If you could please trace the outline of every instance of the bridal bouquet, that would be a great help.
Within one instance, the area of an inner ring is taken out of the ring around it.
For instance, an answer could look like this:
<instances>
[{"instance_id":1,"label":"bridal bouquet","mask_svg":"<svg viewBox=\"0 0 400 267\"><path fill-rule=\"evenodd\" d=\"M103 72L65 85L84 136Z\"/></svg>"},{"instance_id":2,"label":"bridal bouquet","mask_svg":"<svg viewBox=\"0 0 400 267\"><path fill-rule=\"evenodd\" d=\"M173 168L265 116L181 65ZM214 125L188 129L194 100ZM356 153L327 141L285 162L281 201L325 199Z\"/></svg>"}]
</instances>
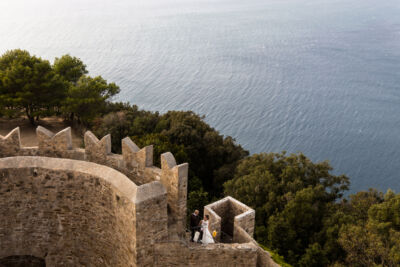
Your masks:
<instances>
[{"instance_id":1,"label":"bridal bouquet","mask_svg":"<svg viewBox=\"0 0 400 267\"><path fill-rule=\"evenodd\" d=\"M215 230L212 232L212 236L215 238L217 234L217 232Z\"/></svg>"}]
</instances>

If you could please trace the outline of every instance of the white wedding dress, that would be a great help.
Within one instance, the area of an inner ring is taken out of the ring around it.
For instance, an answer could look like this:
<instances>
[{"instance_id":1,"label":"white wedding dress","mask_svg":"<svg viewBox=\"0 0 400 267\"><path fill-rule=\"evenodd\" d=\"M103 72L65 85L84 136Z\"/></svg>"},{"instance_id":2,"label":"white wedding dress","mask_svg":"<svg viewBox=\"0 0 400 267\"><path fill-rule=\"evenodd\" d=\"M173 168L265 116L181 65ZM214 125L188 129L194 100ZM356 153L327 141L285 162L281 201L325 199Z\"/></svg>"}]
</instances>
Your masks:
<instances>
[{"instance_id":1,"label":"white wedding dress","mask_svg":"<svg viewBox=\"0 0 400 267\"><path fill-rule=\"evenodd\" d=\"M209 224L209 222L203 220L201 227L203 232L203 236L201 242L204 244L210 244L215 243L213 238L208 228Z\"/></svg>"}]
</instances>

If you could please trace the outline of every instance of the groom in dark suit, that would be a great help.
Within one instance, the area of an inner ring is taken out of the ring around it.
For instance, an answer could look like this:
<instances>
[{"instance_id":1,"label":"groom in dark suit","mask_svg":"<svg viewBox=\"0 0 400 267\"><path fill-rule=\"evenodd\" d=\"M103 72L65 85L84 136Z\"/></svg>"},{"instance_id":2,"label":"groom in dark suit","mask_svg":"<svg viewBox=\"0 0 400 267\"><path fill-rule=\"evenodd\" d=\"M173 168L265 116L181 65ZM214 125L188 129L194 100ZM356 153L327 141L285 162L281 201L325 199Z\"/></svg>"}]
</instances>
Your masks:
<instances>
[{"instance_id":1,"label":"groom in dark suit","mask_svg":"<svg viewBox=\"0 0 400 267\"><path fill-rule=\"evenodd\" d=\"M191 239L191 240L189 241L194 242L194 236L196 231L200 230L199 223L201 219L199 215L199 211L197 210L196 210L191 214L190 221Z\"/></svg>"}]
</instances>

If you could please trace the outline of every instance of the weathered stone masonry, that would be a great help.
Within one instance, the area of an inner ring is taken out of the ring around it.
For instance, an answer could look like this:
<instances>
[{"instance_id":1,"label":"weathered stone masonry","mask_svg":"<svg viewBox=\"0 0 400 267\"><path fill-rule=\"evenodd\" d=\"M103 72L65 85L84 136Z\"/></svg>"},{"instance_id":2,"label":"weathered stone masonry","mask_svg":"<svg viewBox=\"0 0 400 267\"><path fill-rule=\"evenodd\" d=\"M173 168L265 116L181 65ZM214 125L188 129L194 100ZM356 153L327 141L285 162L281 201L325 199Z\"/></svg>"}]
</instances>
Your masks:
<instances>
[{"instance_id":1,"label":"weathered stone masonry","mask_svg":"<svg viewBox=\"0 0 400 267\"><path fill-rule=\"evenodd\" d=\"M63 160L36 157L32 158L18 157L2 159L0 163L1 169L0 174L1 186L0 197L1 201L0 210L2 217L0 225L0 258L12 255L31 255L41 258L45 258L48 266L76 266L75 264L86 266L99 266L103 264L109 266L134 266L136 245L135 240L128 236L134 236L135 206L124 194L96 175L82 172L78 168L102 168L92 163L78 164L81 162L70 162ZM78 170L63 169L63 165L68 168L73 166Z\"/></svg>"},{"instance_id":2,"label":"weathered stone masonry","mask_svg":"<svg viewBox=\"0 0 400 267\"><path fill-rule=\"evenodd\" d=\"M73 148L70 127L56 134L40 126L37 129L38 147L21 147L19 128L14 129L6 137L0 136L0 262L30 259L37 262L45 262L46 266L209 266L210 262L217 266L274 266L268 254L262 252L252 237L254 229L254 212L246 206L231 198L222 201L223 205L208 205L204 211L210 213L212 225L219 233L221 229L230 229L236 244L216 244L205 246L190 246L185 238L185 234L188 164L177 165L173 155L169 152L161 155L161 168L153 166L153 146L148 146L141 149L128 137L122 140L122 155L111 153L111 135L99 139L89 131L84 135L85 149Z\"/></svg>"}]
</instances>

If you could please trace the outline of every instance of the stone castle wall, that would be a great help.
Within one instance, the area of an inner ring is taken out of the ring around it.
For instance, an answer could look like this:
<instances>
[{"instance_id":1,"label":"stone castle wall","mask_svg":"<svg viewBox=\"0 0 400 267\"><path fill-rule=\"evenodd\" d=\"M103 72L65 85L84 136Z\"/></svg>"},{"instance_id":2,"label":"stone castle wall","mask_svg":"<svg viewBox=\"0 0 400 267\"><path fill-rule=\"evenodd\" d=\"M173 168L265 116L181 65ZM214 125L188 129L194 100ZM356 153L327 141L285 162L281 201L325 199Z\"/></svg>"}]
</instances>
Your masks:
<instances>
[{"instance_id":1,"label":"stone castle wall","mask_svg":"<svg viewBox=\"0 0 400 267\"><path fill-rule=\"evenodd\" d=\"M72 148L72 143L71 128L69 127L57 133L54 133L40 126L36 130L38 141L38 147L22 147L20 141L20 133L19 128L13 129L6 137L0 136L0 157L21 156L44 156L88 161L111 167L124 174L137 185L141 185L155 181L160 181L167 190L169 215L169 223L174 225L173 229L178 232L173 234L184 235L186 219L187 184L188 168L188 163L177 165L175 160L172 154L168 152L161 155L162 168L153 166L153 146L148 146L141 149L128 137L124 138L121 142L122 148L122 155L111 153L111 135L106 135L100 141L92 132L87 131L84 137L85 149L77 148Z\"/></svg>"},{"instance_id":2,"label":"stone castle wall","mask_svg":"<svg viewBox=\"0 0 400 267\"><path fill-rule=\"evenodd\" d=\"M29 206L33 206L47 214L49 218L38 217L34 224L44 220L53 226L60 225L56 219L60 219L60 209L43 205L48 202L36 201L34 197L48 198L47 185L51 180L54 185L54 190L62 195L74 194L75 201L69 201L71 197L58 199L63 206L70 209L71 216L65 216L75 221L64 220L66 226L71 226L73 230L63 232L58 235L51 235L54 229L45 224L38 233L31 232L30 235L49 237L51 243L58 238L81 244L85 251L81 255L75 251L68 251L52 260L49 250L58 248L53 244L37 243L46 253L46 262L51 266L65 266L61 263L53 264L63 257L70 258L70 263L88 266L152 266L154 259L154 244L169 239L168 217L176 217L175 222L185 215L168 214L168 206L174 207L171 210L184 212L179 208L184 202L186 208L186 199L180 201L179 197L186 197L186 194L178 194L177 190L169 192L176 198L168 197L165 184L177 184L184 189L187 183L187 164L177 165L171 153L161 156L168 158L171 163L162 169L152 166L152 146L141 150L128 138L123 139L123 155L112 154L110 148L110 135L99 141L90 131L85 134L85 149L72 148L70 127L56 134L40 126L36 129L39 145L35 147L21 147L19 128L15 129L5 137L0 136L0 170L6 173L3 178L8 181L1 181L0 191L9 182L7 194L0 194L0 208L7 209L10 204L3 196L8 199L10 193L14 200L24 192L36 192ZM0 229L9 229L16 222L5 212L0 215ZM39 181L39 170L47 183L33 183L34 188L27 187L19 192L19 184L12 185L17 179L24 179L23 185L32 185L32 181ZM130 207L129 213L125 215L118 213L119 206L112 204L114 197ZM14 232L0 237L1 244L13 243L17 246L22 246L14 240ZM27 207L18 212L25 220L36 217ZM87 255L91 252L95 255L101 255L110 260L101 264ZM127 224L126 229L119 228L109 218L117 218ZM0 256L20 255L23 251L4 250L4 254ZM20 238L21 242L30 242L29 233L27 228ZM116 244L127 244L131 244L120 251ZM78 262L78 256L88 260L85 264ZM86 238L90 244L77 238L76 234ZM84 219L85 225L81 226L78 222ZM26 255L37 255L26 250ZM99 251L99 248L107 248L109 251ZM64 175L72 178L65 182ZM38 253L38 258L43 257L43 253ZM86 206L79 206L82 200ZM62 243L58 249L67 245ZM93 225L87 222L99 222ZM97 230L91 234L90 229ZM45 233L47 227L49 233ZM186 231L183 227L180 231Z\"/></svg>"},{"instance_id":3,"label":"stone castle wall","mask_svg":"<svg viewBox=\"0 0 400 267\"><path fill-rule=\"evenodd\" d=\"M128 137L122 140L122 155L111 153L111 136L107 135L100 140L90 132L86 132L84 138L85 148L72 148L71 129L67 128L55 134L40 126L37 129L38 147L21 147L19 128L15 129L6 136L0 136L0 263L14 260L27 259L38 261L44 260L47 266L243 266L275 266L268 253L261 249L252 237L254 230L254 210L230 197L220 200L205 207L205 214L210 214L211 230L218 231L217 242L223 229L233 235L234 244L224 244L220 243L203 246L188 244L185 234L188 164L177 165L173 155L168 152L161 155L161 168L153 166L153 146L148 146L141 149Z\"/></svg>"},{"instance_id":4,"label":"stone castle wall","mask_svg":"<svg viewBox=\"0 0 400 267\"><path fill-rule=\"evenodd\" d=\"M118 183L123 184L123 175L109 168L92 163L70 160L40 157L13 157L0 159L0 212L1 216L0 229L0 258L16 255L29 255L45 259L47 266L135 266L136 260L136 242L135 238L136 232L135 224L136 219L135 206L131 199L135 197L136 186L132 186L122 192L105 178L112 175Z\"/></svg>"}]
</instances>

